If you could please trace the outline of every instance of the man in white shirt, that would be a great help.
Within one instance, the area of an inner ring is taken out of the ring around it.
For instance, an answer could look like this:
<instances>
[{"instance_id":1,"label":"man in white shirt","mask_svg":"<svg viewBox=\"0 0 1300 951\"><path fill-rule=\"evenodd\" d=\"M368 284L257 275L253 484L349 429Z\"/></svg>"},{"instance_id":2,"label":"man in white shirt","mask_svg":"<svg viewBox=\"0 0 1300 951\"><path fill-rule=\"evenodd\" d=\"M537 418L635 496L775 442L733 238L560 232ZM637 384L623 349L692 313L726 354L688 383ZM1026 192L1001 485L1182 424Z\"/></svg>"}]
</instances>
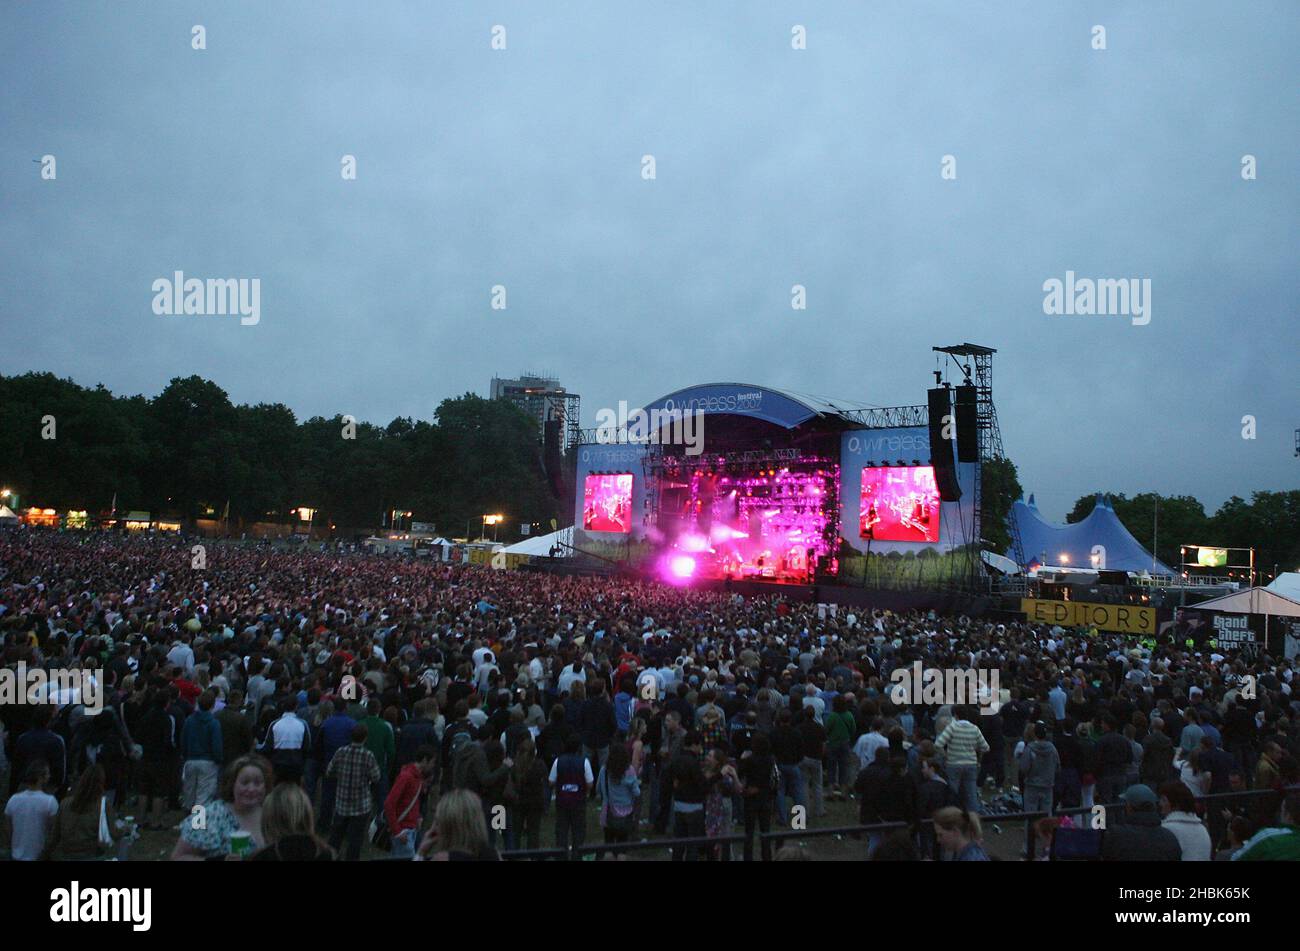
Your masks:
<instances>
[{"instance_id":1,"label":"man in white shirt","mask_svg":"<svg viewBox=\"0 0 1300 951\"><path fill-rule=\"evenodd\" d=\"M565 667L561 672L558 679L557 687L560 694L565 694L569 692L571 685L574 681L582 681L585 685L586 679L586 674L580 662L577 661Z\"/></svg>"},{"instance_id":2,"label":"man in white shirt","mask_svg":"<svg viewBox=\"0 0 1300 951\"><path fill-rule=\"evenodd\" d=\"M192 678L194 672L195 656L190 644L190 634L182 634L180 639L167 654L167 659L169 663L180 668L184 676L187 680Z\"/></svg>"},{"instance_id":3,"label":"man in white shirt","mask_svg":"<svg viewBox=\"0 0 1300 951\"><path fill-rule=\"evenodd\" d=\"M882 733L884 722L883 718L878 717L873 720L870 731L858 738L853 750L858 759L860 768L864 770L875 761L876 750L889 745L888 740Z\"/></svg>"},{"instance_id":4,"label":"man in white shirt","mask_svg":"<svg viewBox=\"0 0 1300 951\"><path fill-rule=\"evenodd\" d=\"M825 701L818 696L816 686L812 684L805 685L805 695L802 701L803 708L812 708L814 719L818 724L822 724L826 706Z\"/></svg>"},{"instance_id":5,"label":"man in white shirt","mask_svg":"<svg viewBox=\"0 0 1300 951\"><path fill-rule=\"evenodd\" d=\"M56 798L42 790L50 775L49 766L43 761L35 761L27 767L22 790L8 799L4 814L7 837L11 844L11 858L16 861L39 861L45 852L49 832L60 807Z\"/></svg>"}]
</instances>

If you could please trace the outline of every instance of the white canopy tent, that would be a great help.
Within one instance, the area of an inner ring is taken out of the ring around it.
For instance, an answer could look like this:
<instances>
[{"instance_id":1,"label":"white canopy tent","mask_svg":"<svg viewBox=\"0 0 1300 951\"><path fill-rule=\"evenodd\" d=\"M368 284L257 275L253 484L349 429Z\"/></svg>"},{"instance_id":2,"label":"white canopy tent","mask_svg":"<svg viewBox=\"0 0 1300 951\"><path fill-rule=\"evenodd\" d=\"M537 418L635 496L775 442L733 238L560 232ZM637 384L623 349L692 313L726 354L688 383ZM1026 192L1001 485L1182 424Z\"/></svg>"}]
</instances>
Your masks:
<instances>
[{"instance_id":1,"label":"white canopy tent","mask_svg":"<svg viewBox=\"0 0 1300 951\"><path fill-rule=\"evenodd\" d=\"M0 525L17 525L21 519L6 505L0 504Z\"/></svg>"},{"instance_id":2,"label":"white canopy tent","mask_svg":"<svg viewBox=\"0 0 1300 951\"><path fill-rule=\"evenodd\" d=\"M1019 566L1013 559L986 550L981 552L981 559L987 566L1005 575L1017 575L1021 573Z\"/></svg>"},{"instance_id":3,"label":"white canopy tent","mask_svg":"<svg viewBox=\"0 0 1300 951\"><path fill-rule=\"evenodd\" d=\"M1265 642L1268 642L1269 620L1275 616L1300 620L1300 602L1284 596L1266 587L1256 587L1236 592L1191 606L1194 610L1210 610L1237 613L1260 614L1265 615ZM1292 635L1288 633L1283 656L1294 657L1299 646L1293 642Z\"/></svg>"},{"instance_id":4,"label":"white canopy tent","mask_svg":"<svg viewBox=\"0 0 1300 951\"><path fill-rule=\"evenodd\" d=\"M1247 613L1300 618L1300 602L1263 587L1254 587L1249 589L1236 592L1207 601L1187 606L1196 610L1212 610L1224 612Z\"/></svg>"},{"instance_id":5,"label":"white canopy tent","mask_svg":"<svg viewBox=\"0 0 1300 951\"><path fill-rule=\"evenodd\" d=\"M1265 589L1295 601L1300 601L1300 572L1282 572Z\"/></svg>"},{"instance_id":6,"label":"white canopy tent","mask_svg":"<svg viewBox=\"0 0 1300 951\"><path fill-rule=\"evenodd\" d=\"M504 549L504 554L518 554L539 557L546 557L551 555L551 549L556 543L560 543L560 550L556 553L557 557L571 557L572 533L572 528L566 528L544 535L528 537Z\"/></svg>"}]
</instances>

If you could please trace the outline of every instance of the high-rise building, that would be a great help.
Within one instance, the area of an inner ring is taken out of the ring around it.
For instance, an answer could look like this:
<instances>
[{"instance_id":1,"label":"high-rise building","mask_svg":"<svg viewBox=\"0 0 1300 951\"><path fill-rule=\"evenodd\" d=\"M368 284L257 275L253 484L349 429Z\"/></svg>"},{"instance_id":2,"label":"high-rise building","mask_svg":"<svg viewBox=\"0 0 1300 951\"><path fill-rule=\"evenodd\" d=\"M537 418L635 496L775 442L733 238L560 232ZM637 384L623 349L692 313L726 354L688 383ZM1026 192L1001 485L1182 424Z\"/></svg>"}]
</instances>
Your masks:
<instances>
[{"instance_id":1,"label":"high-rise building","mask_svg":"<svg viewBox=\"0 0 1300 951\"><path fill-rule=\"evenodd\" d=\"M490 398L509 400L537 421L539 441L543 440L547 422L554 421L559 424L561 452L579 443L580 399L578 394L568 392L555 377L526 372L516 379L492 378Z\"/></svg>"}]
</instances>

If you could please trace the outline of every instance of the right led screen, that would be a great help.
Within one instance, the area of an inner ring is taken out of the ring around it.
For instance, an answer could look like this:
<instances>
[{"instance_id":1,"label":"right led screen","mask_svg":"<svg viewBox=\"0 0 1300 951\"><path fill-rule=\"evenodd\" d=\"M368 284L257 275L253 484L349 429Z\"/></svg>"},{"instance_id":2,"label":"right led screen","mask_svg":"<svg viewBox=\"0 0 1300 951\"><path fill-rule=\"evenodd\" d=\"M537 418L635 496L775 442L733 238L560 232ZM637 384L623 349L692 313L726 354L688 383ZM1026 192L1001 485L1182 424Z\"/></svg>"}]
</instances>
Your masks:
<instances>
[{"instance_id":1,"label":"right led screen","mask_svg":"<svg viewBox=\"0 0 1300 951\"><path fill-rule=\"evenodd\" d=\"M862 471L859 516L861 538L905 542L938 542L940 501L933 466L912 466L907 467L865 467Z\"/></svg>"}]
</instances>

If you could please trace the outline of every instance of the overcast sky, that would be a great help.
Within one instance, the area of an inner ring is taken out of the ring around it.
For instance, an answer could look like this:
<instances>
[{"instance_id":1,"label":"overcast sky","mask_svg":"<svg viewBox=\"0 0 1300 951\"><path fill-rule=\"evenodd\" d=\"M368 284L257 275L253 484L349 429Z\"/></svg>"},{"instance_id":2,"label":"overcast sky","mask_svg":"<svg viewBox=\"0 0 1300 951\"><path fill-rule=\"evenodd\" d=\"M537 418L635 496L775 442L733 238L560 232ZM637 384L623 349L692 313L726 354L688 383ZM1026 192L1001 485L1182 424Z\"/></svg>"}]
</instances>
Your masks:
<instances>
[{"instance_id":1,"label":"overcast sky","mask_svg":"<svg viewBox=\"0 0 1300 951\"><path fill-rule=\"evenodd\" d=\"M1229 495L1300 486L1292 434L1300 424L1300 328L1297 323L1300 3L1280 2L784 2L647 2L277 3L6 3L0 10L0 373L47 370L121 393L156 394L172 376L197 373L219 382L236 402L285 402L301 417L346 413L383 424L399 414L430 418L439 401L529 368L553 373L583 397L584 426L601 406L638 405L689 384L727 380L783 387L872 406L923 403L936 345L969 341L995 347L995 392L1006 448L1046 515L1061 518L1078 495L1099 489L1195 494L1212 510ZM178 269L189 277L261 279L261 322L154 315L152 282ZM1044 314L1044 281L1078 277L1151 279L1151 319ZM807 287L807 310L791 309L791 285ZM56 156L57 179L42 181L40 157ZM341 178L343 155L357 156L356 181ZM1242 180L1242 156L1256 156L1257 180ZM489 307L494 284L506 286L506 310ZM792 50L793 26L807 27L807 49ZM506 50L491 49L493 25L505 26ZM956 180L940 177L943 156L956 157ZM192 49L193 25L206 27L206 50ZM1256 417L1257 440L1242 439L1244 415ZM1094 50L1093 25L1105 26L1106 50ZM655 156L655 180L641 177L645 154Z\"/></svg>"}]
</instances>

